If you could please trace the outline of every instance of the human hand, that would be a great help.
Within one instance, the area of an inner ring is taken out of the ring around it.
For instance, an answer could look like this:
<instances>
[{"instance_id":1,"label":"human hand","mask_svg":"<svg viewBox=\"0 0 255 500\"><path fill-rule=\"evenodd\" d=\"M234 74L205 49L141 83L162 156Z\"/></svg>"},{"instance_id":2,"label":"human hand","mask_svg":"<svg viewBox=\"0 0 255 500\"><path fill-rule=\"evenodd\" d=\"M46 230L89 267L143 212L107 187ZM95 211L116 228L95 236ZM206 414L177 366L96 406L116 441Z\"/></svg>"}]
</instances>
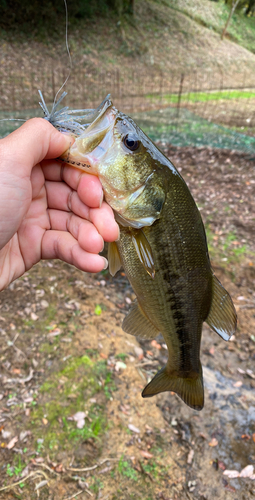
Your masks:
<instances>
[{"instance_id":1,"label":"human hand","mask_svg":"<svg viewBox=\"0 0 255 500\"><path fill-rule=\"evenodd\" d=\"M70 145L70 137L60 133L44 119L36 118L28 121L17 130L5 138L0 140L0 291L42 259L60 259L84 271L91 272L99 272L107 266L107 260L97 254L103 249L104 241L113 241L118 238L119 230L111 208L103 200L102 186L98 178L61 163L53 159L61 155Z\"/></svg>"}]
</instances>

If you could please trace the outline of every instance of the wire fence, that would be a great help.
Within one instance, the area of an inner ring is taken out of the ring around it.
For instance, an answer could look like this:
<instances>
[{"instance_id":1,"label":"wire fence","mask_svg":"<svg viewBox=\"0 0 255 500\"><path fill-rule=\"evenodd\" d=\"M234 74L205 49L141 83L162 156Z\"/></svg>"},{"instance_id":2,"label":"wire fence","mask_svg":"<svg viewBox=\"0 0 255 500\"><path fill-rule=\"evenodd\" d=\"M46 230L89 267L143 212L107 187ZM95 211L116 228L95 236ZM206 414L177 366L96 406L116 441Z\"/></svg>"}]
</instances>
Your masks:
<instances>
[{"instance_id":1,"label":"wire fence","mask_svg":"<svg viewBox=\"0 0 255 500\"><path fill-rule=\"evenodd\" d=\"M255 133L255 85L250 74L238 75L238 84L230 80L222 71L207 73L175 73L167 74L149 67L147 71L122 69L119 68L107 71L102 71L96 67L84 66L75 66L65 88L68 93L65 104L73 108L96 108L107 94L111 93L114 104L120 110L136 117L144 123L148 130L157 129L157 138L163 132L164 137L172 131L172 135L186 127L186 137L191 135L191 127L196 137L198 129L204 129L204 140L195 141L196 145L208 143L211 131L209 124L231 130L232 136L231 140L227 140L228 147L235 149L235 143L243 143L253 150ZM46 102L50 106L54 99L57 92L67 77L68 69L53 62L52 64L37 71L19 68L13 68L8 71L0 69L0 103L1 117L20 116L24 117L40 115L38 104L39 99L38 88L42 91ZM221 129L217 129L218 140L222 133ZM222 147L219 139L215 147ZM216 142L211 138L212 144Z\"/></svg>"}]
</instances>

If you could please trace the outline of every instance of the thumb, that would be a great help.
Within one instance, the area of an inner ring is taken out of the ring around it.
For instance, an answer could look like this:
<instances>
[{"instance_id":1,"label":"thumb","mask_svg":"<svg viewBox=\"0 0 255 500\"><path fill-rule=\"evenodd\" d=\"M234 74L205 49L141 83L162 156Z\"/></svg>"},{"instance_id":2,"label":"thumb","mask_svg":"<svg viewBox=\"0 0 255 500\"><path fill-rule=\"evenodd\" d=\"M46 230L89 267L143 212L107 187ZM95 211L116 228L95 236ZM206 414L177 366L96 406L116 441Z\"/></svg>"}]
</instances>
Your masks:
<instances>
[{"instance_id":1,"label":"thumb","mask_svg":"<svg viewBox=\"0 0 255 500\"><path fill-rule=\"evenodd\" d=\"M29 175L33 167L44 159L49 159L56 158L65 152L73 141L72 137L61 133L54 128L48 121L42 118L34 118L29 120L18 129L5 138L0 141L0 170L7 168L10 170L15 169L17 175Z\"/></svg>"}]
</instances>

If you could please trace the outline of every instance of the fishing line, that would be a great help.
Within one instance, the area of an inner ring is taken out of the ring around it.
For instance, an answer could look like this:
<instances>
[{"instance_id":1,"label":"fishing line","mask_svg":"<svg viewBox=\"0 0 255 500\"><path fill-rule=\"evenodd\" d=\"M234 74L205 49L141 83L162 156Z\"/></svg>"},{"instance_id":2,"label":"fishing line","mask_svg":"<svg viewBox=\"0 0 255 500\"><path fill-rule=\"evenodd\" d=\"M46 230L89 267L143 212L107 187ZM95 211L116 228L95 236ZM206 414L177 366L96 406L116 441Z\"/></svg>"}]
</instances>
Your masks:
<instances>
[{"instance_id":1,"label":"fishing line","mask_svg":"<svg viewBox=\"0 0 255 500\"><path fill-rule=\"evenodd\" d=\"M54 108L56 103L57 97L66 84L70 77L72 69L73 69L72 60L69 47L68 40L68 13L67 0L64 0L65 9L66 15L65 39L66 45L67 55L68 53L70 67L69 72L64 82L57 92L55 96L53 104L53 108Z\"/></svg>"}]
</instances>

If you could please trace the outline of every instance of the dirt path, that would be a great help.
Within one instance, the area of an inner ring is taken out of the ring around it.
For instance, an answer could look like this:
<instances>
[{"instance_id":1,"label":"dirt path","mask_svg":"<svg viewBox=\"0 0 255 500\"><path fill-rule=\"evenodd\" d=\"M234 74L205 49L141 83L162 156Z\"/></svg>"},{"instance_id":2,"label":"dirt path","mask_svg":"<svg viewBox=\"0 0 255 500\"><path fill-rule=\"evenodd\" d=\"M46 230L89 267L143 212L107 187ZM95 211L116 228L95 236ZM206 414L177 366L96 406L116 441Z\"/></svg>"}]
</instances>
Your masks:
<instances>
[{"instance_id":1,"label":"dirt path","mask_svg":"<svg viewBox=\"0 0 255 500\"><path fill-rule=\"evenodd\" d=\"M205 325L201 353L205 384L205 409L199 413L188 408L173 394L166 393L145 401L140 394L148 379L166 362L167 354L163 339L143 343L122 332L121 323L135 296L122 271L113 280L107 272L94 276L82 273L60 262L43 262L0 294L0 478L0 498L7 499L116 499L175 500L252 499L255 495L255 483L249 476L232 479L222 473L227 469L241 471L248 465L255 465L255 369L255 284L254 233L255 196L254 159L227 152L171 148L168 153L187 181L200 208L207 228L214 271L231 294L238 312L238 329L232 341L227 344ZM245 469L248 475L253 471Z\"/></svg>"}]
</instances>

